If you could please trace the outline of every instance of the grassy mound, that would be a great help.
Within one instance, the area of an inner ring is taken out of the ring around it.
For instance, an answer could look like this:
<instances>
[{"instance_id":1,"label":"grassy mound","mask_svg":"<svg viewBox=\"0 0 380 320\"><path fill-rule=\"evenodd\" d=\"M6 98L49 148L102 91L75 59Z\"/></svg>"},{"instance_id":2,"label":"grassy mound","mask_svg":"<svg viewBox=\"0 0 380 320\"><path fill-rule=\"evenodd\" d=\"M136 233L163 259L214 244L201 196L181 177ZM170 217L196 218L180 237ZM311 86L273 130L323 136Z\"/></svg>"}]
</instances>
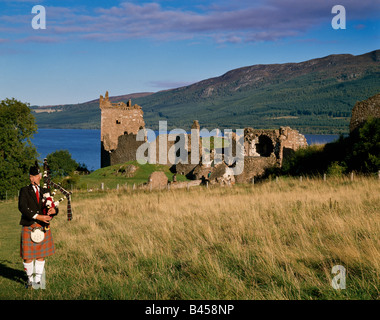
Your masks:
<instances>
[{"instance_id":1,"label":"grassy mound","mask_svg":"<svg viewBox=\"0 0 380 320\"><path fill-rule=\"evenodd\" d=\"M86 176L81 176L78 185L80 189L99 189L102 183L104 183L104 188L115 189L119 184L119 187L128 185L130 186L134 184L139 185L146 183L151 173L155 171L163 171L171 182L172 180L173 174L168 166L156 164L148 164L141 165L136 160L103 168L97 170ZM177 175L177 181L186 181L187 179L185 176ZM132 166L136 168L136 171L132 172L133 170Z\"/></svg>"}]
</instances>

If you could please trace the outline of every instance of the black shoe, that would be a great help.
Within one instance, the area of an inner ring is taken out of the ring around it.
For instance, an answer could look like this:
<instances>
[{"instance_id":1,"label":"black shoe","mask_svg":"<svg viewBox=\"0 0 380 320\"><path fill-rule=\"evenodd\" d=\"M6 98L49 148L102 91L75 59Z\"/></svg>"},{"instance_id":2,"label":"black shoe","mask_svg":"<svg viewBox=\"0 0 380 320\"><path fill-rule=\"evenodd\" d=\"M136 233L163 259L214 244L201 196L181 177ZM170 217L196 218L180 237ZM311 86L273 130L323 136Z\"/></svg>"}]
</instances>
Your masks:
<instances>
[{"instance_id":1,"label":"black shoe","mask_svg":"<svg viewBox=\"0 0 380 320\"><path fill-rule=\"evenodd\" d=\"M32 281L28 280L27 281L25 285L26 290L27 289L32 288L33 285Z\"/></svg>"}]
</instances>

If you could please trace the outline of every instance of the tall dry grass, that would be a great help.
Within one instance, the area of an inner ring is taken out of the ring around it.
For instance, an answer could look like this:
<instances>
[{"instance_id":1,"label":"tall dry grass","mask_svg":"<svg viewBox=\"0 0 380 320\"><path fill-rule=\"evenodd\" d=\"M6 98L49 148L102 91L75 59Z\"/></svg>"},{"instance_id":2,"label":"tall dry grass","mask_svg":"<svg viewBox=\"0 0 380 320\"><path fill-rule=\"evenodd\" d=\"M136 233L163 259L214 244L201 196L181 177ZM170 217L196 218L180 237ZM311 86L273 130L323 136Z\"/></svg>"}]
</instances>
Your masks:
<instances>
[{"instance_id":1,"label":"tall dry grass","mask_svg":"<svg viewBox=\"0 0 380 320\"><path fill-rule=\"evenodd\" d=\"M380 181L370 178L357 178L353 182L343 179L336 179L325 182L319 179L300 181L296 179L281 179L261 184L208 189L200 187L183 190L113 192L87 198L87 194L76 194L73 200L74 220L70 222L65 221L64 212L54 221L52 226L57 252L47 263L47 279L51 290L45 294L48 298L70 299L379 299L380 249L379 239L380 221ZM334 276L331 272L334 265L342 265L347 269L345 290L334 290L330 282Z\"/></svg>"}]
</instances>

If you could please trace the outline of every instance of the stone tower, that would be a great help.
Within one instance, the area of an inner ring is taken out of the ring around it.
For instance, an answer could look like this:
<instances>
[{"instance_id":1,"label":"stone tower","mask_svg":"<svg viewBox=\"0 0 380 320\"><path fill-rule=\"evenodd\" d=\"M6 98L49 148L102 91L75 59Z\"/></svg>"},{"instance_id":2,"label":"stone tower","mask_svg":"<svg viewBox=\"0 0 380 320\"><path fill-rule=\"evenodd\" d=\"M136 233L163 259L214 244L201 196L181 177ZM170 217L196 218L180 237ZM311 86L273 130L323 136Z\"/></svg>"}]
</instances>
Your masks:
<instances>
[{"instance_id":1,"label":"stone tower","mask_svg":"<svg viewBox=\"0 0 380 320\"><path fill-rule=\"evenodd\" d=\"M122 102L115 103L111 103L109 99L108 91L107 91L104 98L101 94L99 102L101 111L101 167L103 167L119 163L135 160L137 146L144 142L136 142L136 135L141 128L145 128L145 123L143 117L143 112L141 107L136 104L132 106L131 100L126 104Z\"/></svg>"}]
</instances>

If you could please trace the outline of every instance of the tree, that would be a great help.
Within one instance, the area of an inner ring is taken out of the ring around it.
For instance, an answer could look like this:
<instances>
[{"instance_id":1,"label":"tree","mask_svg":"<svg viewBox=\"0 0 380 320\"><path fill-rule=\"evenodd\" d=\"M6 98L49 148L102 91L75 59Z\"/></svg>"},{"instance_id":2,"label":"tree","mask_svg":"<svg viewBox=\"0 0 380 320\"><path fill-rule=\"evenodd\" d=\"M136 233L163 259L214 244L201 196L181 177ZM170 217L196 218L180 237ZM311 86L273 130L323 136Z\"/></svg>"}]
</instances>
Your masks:
<instances>
[{"instance_id":1,"label":"tree","mask_svg":"<svg viewBox=\"0 0 380 320\"><path fill-rule=\"evenodd\" d=\"M322 147L314 146L310 146L298 150L287 159L283 160L282 172L286 174L320 174L326 172L333 175L341 175L353 171L357 171L363 173L377 173L380 168L380 118L369 118L362 127L350 133L349 137L340 136L338 140L327 144Z\"/></svg>"},{"instance_id":2,"label":"tree","mask_svg":"<svg viewBox=\"0 0 380 320\"><path fill-rule=\"evenodd\" d=\"M366 122L359 130L353 133L351 138L354 142L353 144L352 153L349 158L349 162L353 169L364 172L369 173L377 172L380 168L380 118L369 118Z\"/></svg>"},{"instance_id":3,"label":"tree","mask_svg":"<svg viewBox=\"0 0 380 320\"><path fill-rule=\"evenodd\" d=\"M0 199L4 199L6 194L15 196L20 188L28 183L28 175L29 169L34 163L38 156L36 149L30 141L37 129L34 116L32 114L28 104L18 101L13 98L0 101Z\"/></svg>"},{"instance_id":4,"label":"tree","mask_svg":"<svg viewBox=\"0 0 380 320\"><path fill-rule=\"evenodd\" d=\"M54 152L47 155L47 159L51 173L51 177L54 178L60 178L71 175L73 172L75 170L80 166L72 157L68 150L59 150Z\"/></svg>"}]
</instances>

